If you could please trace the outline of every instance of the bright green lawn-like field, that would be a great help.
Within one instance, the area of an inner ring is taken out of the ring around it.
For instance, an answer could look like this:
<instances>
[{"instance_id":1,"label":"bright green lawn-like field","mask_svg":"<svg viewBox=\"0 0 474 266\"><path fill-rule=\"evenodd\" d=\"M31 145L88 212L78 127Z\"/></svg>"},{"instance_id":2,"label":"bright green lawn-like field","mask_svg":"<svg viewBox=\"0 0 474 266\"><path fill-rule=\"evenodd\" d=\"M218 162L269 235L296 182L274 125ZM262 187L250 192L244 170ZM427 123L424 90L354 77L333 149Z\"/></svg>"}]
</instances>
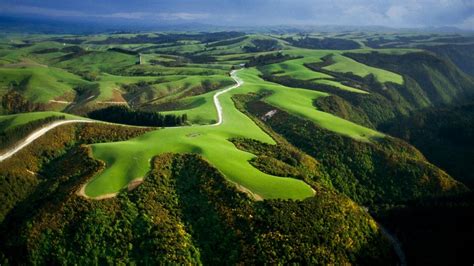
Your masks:
<instances>
[{"instance_id":1,"label":"bright green lawn-like field","mask_svg":"<svg viewBox=\"0 0 474 266\"><path fill-rule=\"evenodd\" d=\"M328 70L342 73L351 72L356 75L363 77L372 74L376 77L379 82L391 82L399 84L403 84L403 78L401 75L382 69L371 67L358 62L350 58L346 57L341 54L344 52L337 50L318 50L298 49L294 49L285 51L286 54L297 56L304 56L305 61L319 62L313 59L324 57L323 56L331 54L333 55L332 59L336 62L323 68ZM364 49L358 50L351 50L351 52L369 52L374 50ZM393 53L393 51L387 51L387 53Z\"/></svg>"},{"instance_id":2,"label":"bright green lawn-like field","mask_svg":"<svg viewBox=\"0 0 474 266\"><path fill-rule=\"evenodd\" d=\"M315 110L312 104L312 99L325 96L326 94L314 91L290 88L266 82L257 77L258 71L253 68L239 71L238 76L245 81L244 85L224 94L219 97L223 108L224 121L222 125L216 126L207 125L176 128L167 128L151 132L129 141L99 144L92 145L93 154L95 158L105 161L107 166L105 170L94 178L86 187L85 191L88 196L94 197L119 191L131 181L138 178L144 177L149 168L150 160L153 156L161 153L170 152L184 153L189 152L200 154L225 174L228 179L246 188L263 198L283 198L302 199L313 195L313 191L307 184L302 181L291 178L273 176L263 173L250 165L249 161L254 155L238 150L228 139L235 137L242 137L254 139L269 143L275 142L265 133L248 117L236 109L232 100L232 95L267 90L274 93L266 101L285 110L308 119L312 120L326 128L367 142L370 137L382 137L382 134L328 114ZM216 115L215 111L211 114Z\"/></svg>"},{"instance_id":3,"label":"bright green lawn-like field","mask_svg":"<svg viewBox=\"0 0 474 266\"><path fill-rule=\"evenodd\" d=\"M311 70L304 65L308 63L316 63L321 62L320 58L326 55L331 54L331 52L322 52L314 52L314 54L309 56L305 52L305 57L298 59L289 60L281 63L271 64L260 68L261 71L266 74L274 74L278 76L289 76L294 79L310 81L311 80L315 83L330 85L340 89L358 93L367 93L365 91L347 86L333 80L333 77L327 74Z\"/></svg>"},{"instance_id":4,"label":"bright green lawn-like field","mask_svg":"<svg viewBox=\"0 0 474 266\"><path fill-rule=\"evenodd\" d=\"M10 67L0 68L0 93L6 93L11 82L21 83L22 81L26 81L24 90L21 94L26 98L34 102L48 103L48 101L72 92L74 86L87 83L87 82L68 72L58 68L38 66L28 66L23 68L16 68Z\"/></svg>"},{"instance_id":5,"label":"bright green lawn-like field","mask_svg":"<svg viewBox=\"0 0 474 266\"><path fill-rule=\"evenodd\" d=\"M34 45L2 59L5 65L0 70L5 72L0 77L8 77L1 81L5 93L11 81L21 81L30 76L23 96L36 102L47 102L52 99L71 99L74 95L74 86L91 83L74 74L84 71L97 72L99 91L94 101L123 101L120 95L126 93L122 85L146 81L150 86L140 92L125 95L128 101L135 96L139 104L155 104L164 110L177 109L163 113L187 114L192 126L160 129L128 141L96 144L91 145L94 157L104 161L107 167L86 185L85 192L88 196L95 197L117 192L134 179L144 177L149 170L150 160L153 156L166 152L191 153L200 154L220 171L231 181L249 190L258 197L265 198L303 199L312 196L314 192L310 186L302 181L292 178L268 175L253 167L248 161L256 156L237 149L228 139L236 137L250 138L274 144L273 139L259 128L251 119L236 109L232 100L232 95L266 91L271 93L263 100L275 107L314 122L326 129L363 141L369 141L383 134L318 110L313 106L314 99L329 95L318 91L287 87L262 80L260 71L255 68L240 70L238 74L245 84L219 97L223 110L224 123L217 126L209 125L217 122L217 113L213 101L214 91L193 93L192 88L201 85L204 80L215 82L221 88L231 80L227 75L227 71L233 63L239 63L245 58L273 52L237 54L243 52L242 45L251 45L252 36L240 42L205 52L202 44L191 42L168 49L182 48L187 52L199 51L218 57L218 62L214 64L189 64L177 67L167 67L160 65L136 65L137 56L103 50L91 50L83 55L66 60L58 61L65 53L59 52L48 54L30 54L29 50L47 49L48 45ZM404 81L398 74L364 65L342 55L342 51L301 49L288 46L279 40L285 54L304 57L261 67L263 73L277 73L293 78L332 86L356 93L368 93L342 84L328 74L317 72L305 67L305 63L321 62L323 56L333 54L334 64L326 67L332 71L349 72L362 76L374 74L379 81L400 83ZM9 128L49 116L64 114L51 112L0 117L0 123ZM157 54L145 55L144 62L154 59L166 61L171 57L160 57L160 51L169 52L164 49L157 49ZM170 104L170 108L161 106L160 103ZM78 118L66 115L69 120ZM230 48L234 54L226 54ZM10 64L24 64L15 67Z\"/></svg>"}]
</instances>

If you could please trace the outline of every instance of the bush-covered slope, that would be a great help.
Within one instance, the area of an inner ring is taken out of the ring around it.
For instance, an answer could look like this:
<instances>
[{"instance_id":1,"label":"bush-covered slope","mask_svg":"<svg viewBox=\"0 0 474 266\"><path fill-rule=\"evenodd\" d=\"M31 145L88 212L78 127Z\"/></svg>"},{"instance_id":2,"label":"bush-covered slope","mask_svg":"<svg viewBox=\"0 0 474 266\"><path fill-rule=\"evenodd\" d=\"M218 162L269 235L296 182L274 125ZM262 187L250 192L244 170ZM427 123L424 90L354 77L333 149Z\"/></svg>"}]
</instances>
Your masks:
<instances>
[{"instance_id":1,"label":"bush-covered slope","mask_svg":"<svg viewBox=\"0 0 474 266\"><path fill-rule=\"evenodd\" d=\"M474 82L471 77L466 75L453 64L434 55L426 52L409 53L400 55L393 55L374 52L370 53L346 53L345 55L365 64L389 70L404 75L405 79L409 78L416 82L419 87L423 90L424 95L431 105L456 103L474 95Z\"/></svg>"},{"instance_id":2,"label":"bush-covered slope","mask_svg":"<svg viewBox=\"0 0 474 266\"><path fill-rule=\"evenodd\" d=\"M423 49L425 49L435 53L439 55L449 59L455 64L462 70L466 73L474 77L474 44L446 44L444 45L435 45L423 46Z\"/></svg>"},{"instance_id":3,"label":"bush-covered slope","mask_svg":"<svg viewBox=\"0 0 474 266\"><path fill-rule=\"evenodd\" d=\"M328 173L331 181L335 188L362 205L369 205L383 203L397 203L415 199L430 198L450 194L455 194L469 190L464 185L454 180L445 172L428 162L419 151L403 141L388 137L369 142L360 142L347 137L330 132L319 127L310 121L299 118L258 100L249 100L246 106L247 110L256 117L265 118L265 123L295 146L317 159ZM264 115L273 110L274 114L269 118Z\"/></svg>"},{"instance_id":4,"label":"bush-covered slope","mask_svg":"<svg viewBox=\"0 0 474 266\"><path fill-rule=\"evenodd\" d=\"M280 81L274 77L270 77L275 81L286 84L296 84L312 89L330 92L332 96L324 98L320 98L315 101L315 105L321 110L332 113L352 121L379 128L384 125L399 117L408 115L410 112L432 106L439 106L456 104L466 102L467 99L474 97L474 82L472 78L462 72L452 63L425 52L396 55L374 53L355 53L345 54L365 64L390 70L402 74L405 82L401 85L391 83L381 84L369 76L363 79L350 74L331 73L337 79L353 86L363 88L370 91L370 94L356 94L338 90L329 86L313 85L301 81L287 80ZM307 66L315 69L322 69L314 64Z\"/></svg>"},{"instance_id":5,"label":"bush-covered slope","mask_svg":"<svg viewBox=\"0 0 474 266\"><path fill-rule=\"evenodd\" d=\"M61 180L49 180L47 177L48 171L42 170L42 166L64 154L71 146L82 144L112 141L117 141L129 139L142 134L150 130L145 128L137 128L100 124L84 124L80 125L68 124L53 129L38 139L32 144L27 146L12 157L0 163L0 202L2 202L0 209L0 223L8 213L20 203L28 205L32 203L27 199L32 193L36 193L43 185L50 186L49 181L56 182Z\"/></svg>"},{"instance_id":6,"label":"bush-covered slope","mask_svg":"<svg viewBox=\"0 0 474 266\"><path fill-rule=\"evenodd\" d=\"M288 41L292 45L298 47L313 49L317 49L340 50L347 50L360 48L360 44L354 41L348 39L336 38L319 38L306 37L297 39L291 38L286 38L285 41Z\"/></svg>"},{"instance_id":7,"label":"bush-covered slope","mask_svg":"<svg viewBox=\"0 0 474 266\"><path fill-rule=\"evenodd\" d=\"M264 263L343 264L348 263L365 264L394 262L388 243L382 236L376 224L369 215L349 199L323 187L316 187L316 196L302 201L271 200L260 202L253 202L243 193L238 192L218 171L196 155L180 155L164 154L152 160L152 169L140 186L129 192L124 191L117 198L91 202L73 194L79 184L100 168L100 164L88 159L87 149L82 148L48 165L58 170L50 172L49 177L65 180L54 194L37 203L35 208L23 213L23 220L11 231L8 227L13 220L7 220L1 227L0 258L15 263L64 264L128 263L149 264L177 263L182 264L259 264ZM64 164L73 163L68 168Z\"/></svg>"}]
</instances>

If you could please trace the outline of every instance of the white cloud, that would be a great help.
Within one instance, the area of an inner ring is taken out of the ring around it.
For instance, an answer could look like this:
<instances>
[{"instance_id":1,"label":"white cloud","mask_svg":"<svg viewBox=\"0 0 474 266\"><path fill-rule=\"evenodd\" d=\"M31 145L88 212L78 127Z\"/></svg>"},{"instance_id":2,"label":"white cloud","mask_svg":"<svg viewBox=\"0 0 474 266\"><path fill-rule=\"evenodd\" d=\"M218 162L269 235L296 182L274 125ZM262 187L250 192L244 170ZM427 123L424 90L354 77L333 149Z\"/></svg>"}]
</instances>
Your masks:
<instances>
[{"instance_id":1,"label":"white cloud","mask_svg":"<svg viewBox=\"0 0 474 266\"><path fill-rule=\"evenodd\" d=\"M121 13L105 14L101 15L97 15L97 16L105 18L113 18L132 19L143 19L149 17L153 15L153 13L145 12L128 12L130 13L124 12L119 12Z\"/></svg>"},{"instance_id":2,"label":"white cloud","mask_svg":"<svg viewBox=\"0 0 474 266\"><path fill-rule=\"evenodd\" d=\"M366 25L378 25L382 23L384 19L384 16L375 10L373 7L365 5L366 6L358 5L354 5L342 11L344 18L341 18L348 23L353 23L356 21L361 24Z\"/></svg>"},{"instance_id":3,"label":"white cloud","mask_svg":"<svg viewBox=\"0 0 474 266\"><path fill-rule=\"evenodd\" d=\"M108 14L92 13L88 13L76 11L45 8L30 6L16 5L0 4L0 13L9 14L37 15L55 17L74 17L95 18L130 19L134 20L149 19L176 20L196 20L209 18L209 14L207 13L178 12L170 12L168 13L164 12L160 13L146 12L121 12Z\"/></svg>"},{"instance_id":4,"label":"white cloud","mask_svg":"<svg viewBox=\"0 0 474 266\"><path fill-rule=\"evenodd\" d=\"M5 4L7 5L0 5L0 13L13 14L20 14L37 15L57 17L78 17L85 16L88 15L82 12L66 10L62 10L45 8L31 6L17 5L11 5Z\"/></svg>"},{"instance_id":5,"label":"white cloud","mask_svg":"<svg viewBox=\"0 0 474 266\"><path fill-rule=\"evenodd\" d=\"M391 6L386 12L386 15L390 20L399 21L403 20L409 13L408 9L406 7L398 5L393 5L395 6Z\"/></svg>"},{"instance_id":6,"label":"white cloud","mask_svg":"<svg viewBox=\"0 0 474 266\"><path fill-rule=\"evenodd\" d=\"M60 0L41 0L34 6L21 5L22 2L35 2L30 0L21 0L9 1L8 5L4 0L0 0L0 14L16 14L64 17L140 20L144 22L171 21L195 21L202 20L210 24L218 24L222 23L239 25L246 24L250 25L287 24L349 25L376 25L396 27L445 26L457 25L466 28L472 27L472 16L474 12L474 0L236 0L202 0L198 1L184 0L137 0L133 1L121 0L114 0L114 6L106 8L102 5L89 4L95 0L86 0L78 1L73 5L51 5L51 3Z\"/></svg>"},{"instance_id":7,"label":"white cloud","mask_svg":"<svg viewBox=\"0 0 474 266\"><path fill-rule=\"evenodd\" d=\"M474 15L471 15L471 16L465 19L461 24L457 25L460 28L468 30L474 31Z\"/></svg>"},{"instance_id":8,"label":"white cloud","mask_svg":"<svg viewBox=\"0 0 474 266\"><path fill-rule=\"evenodd\" d=\"M160 13L159 12L158 17L165 20L194 20L205 19L209 17L209 14L207 13L194 13L180 12L177 12L173 13Z\"/></svg>"}]
</instances>

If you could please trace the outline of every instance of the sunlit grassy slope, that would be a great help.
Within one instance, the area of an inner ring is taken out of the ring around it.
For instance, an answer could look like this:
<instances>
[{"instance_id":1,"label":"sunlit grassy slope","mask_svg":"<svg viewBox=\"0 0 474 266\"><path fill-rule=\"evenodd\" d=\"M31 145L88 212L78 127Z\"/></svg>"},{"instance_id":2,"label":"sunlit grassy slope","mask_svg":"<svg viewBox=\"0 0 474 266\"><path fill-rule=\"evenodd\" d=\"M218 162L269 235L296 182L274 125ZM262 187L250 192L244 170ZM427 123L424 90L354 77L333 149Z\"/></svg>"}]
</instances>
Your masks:
<instances>
[{"instance_id":1,"label":"sunlit grassy slope","mask_svg":"<svg viewBox=\"0 0 474 266\"><path fill-rule=\"evenodd\" d=\"M27 80L23 95L34 102L47 102L52 99L61 99L67 94L70 101L74 93L73 86L98 84L98 95L90 100L92 104L101 102L132 101L139 106L175 114L187 114L192 126L160 129L128 141L92 145L93 156L105 162L107 166L105 170L94 177L85 189L86 194L93 197L116 192L125 187L132 180L145 176L149 168L150 159L157 154L169 152L183 153L188 152L200 154L217 168L231 181L247 189L262 198L281 198L302 199L313 195L313 190L305 182L293 178L272 176L259 171L249 163L254 155L237 149L228 139L236 137L250 138L273 144L273 140L248 117L236 109L232 100L232 95L263 92L270 92L263 100L277 108L311 121L326 129L362 141L368 141L383 134L316 109L313 105L314 98L329 96L328 94L312 90L287 87L262 80L260 74L272 74L331 86L355 93L368 92L341 84L332 75L308 69L305 64L321 62L321 57L333 55L334 64L327 66L327 70L338 72L351 72L362 77L372 74L381 82L403 83L402 77L396 73L364 65L344 56L342 51L302 49L291 47L282 39L250 35L238 42L210 47L201 43L190 41L163 48L155 48L143 55L143 64L137 64L138 56L106 50L116 46L87 44L81 45L87 52L66 59L62 48L69 46L54 42L41 42L25 48L13 49L6 45L0 50L0 78L1 92L7 92L9 83ZM216 88L222 88L233 82L227 73L231 65L245 62L251 57L274 52L246 53L244 47L254 46L254 39L277 39L281 52L298 58L279 63L239 71L238 76L245 81L244 85L220 96L224 114L223 125L211 126L218 119L213 100ZM30 121L61 113L46 112L4 117L0 117L0 122L9 127L26 123ZM173 66L157 63L151 64L151 60L166 62L183 59L186 54L215 56L216 62L207 64L187 61L185 65ZM148 85L135 92L127 92L123 85L147 81ZM119 47L125 49L139 49L153 44L126 44ZM87 82L82 76L84 71L95 74L98 79ZM56 52L46 53L32 53L46 48L56 48ZM216 85L202 90L203 82L210 82ZM350 52L370 52L370 49L358 49ZM162 53L178 53L172 56ZM97 35L97 40L106 38Z\"/></svg>"},{"instance_id":2,"label":"sunlit grassy slope","mask_svg":"<svg viewBox=\"0 0 474 266\"><path fill-rule=\"evenodd\" d=\"M302 181L291 178L277 177L263 173L252 166L248 162L254 155L238 150L228 139L235 137L242 137L254 139L269 143L275 142L267 135L246 116L236 109L232 100L232 95L266 90L274 93L266 101L280 108L314 121L324 127L337 132L365 141L370 137L383 136L374 131L322 112L316 111L312 105L312 99L319 97L326 96L326 94L314 91L290 88L266 82L257 77L258 73L255 69L241 70L239 76L245 81L244 85L220 96L220 100L224 111L224 121L222 125L216 126L196 126L176 128L168 128L148 133L138 138L122 142L98 144L92 145L94 157L106 162L107 168L90 182L86 187L86 194L93 197L116 192L125 186L134 179L143 177L149 169L149 160L156 154L167 152L191 152L200 154L223 172L228 179L249 189L254 193L264 198L286 198L301 199L312 195L312 189Z\"/></svg>"},{"instance_id":3,"label":"sunlit grassy slope","mask_svg":"<svg viewBox=\"0 0 474 266\"><path fill-rule=\"evenodd\" d=\"M22 96L33 102L47 103L48 101L64 95L68 93L73 93L73 87L82 84L88 83L77 76L58 68L38 66L26 66L21 68L9 67L0 68L0 94L6 93L12 83L20 84L23 83L22 87Z\"/></svg>"},{"instance_id":4,"label":"sunlit grassy slope","mask_svg":"<svg viewBox=\"0 0 474 266\"><path fill-rule=\"evenodd\" d=\"M401 75L382 69L371 67L358 62L350 58L346 57L341 54L344 52L337 50L318 50L296 49L285 51L285 53L296 56L304 56L304 59L307 63L308 61L319 62L313 60L330 54L334 57L331 58L336 62L323 68L325 69L337 72L343 72L341 73L351 72L356 75L363 77L372 74L376 77L379 82L391 82L399 84L403 84L403 79ZM358 50L353 50L350 52L369 52L372 50L364 49ZM394 53L394 51L387 51L387 53ZM400 51L401 54L405 51Z\"/></svg>"},{"instance_id":5,"label":"sunlit grassy slope","mask_svg":"<svg viewBox=\"0 0 474 266\"><path fill-rule=\"evenodd\" d=\"M305 64L312 63L317 63L321 62L321 57L328 55L333 53L330 51L312 51L312 53L308 53L304 51L300 52L300 54L290 51L291 54L295 55L304 56L303 58L288 60L281 63L272 64L264 66L259 69L266 74L270 74L278 76L288 76L294 79L309 81L312 81L316 84L323 84L330 85L343 90L359 93L368 93L362 90L350 87L334 81L332 76L325 73L314 71L306 67Z\"/></svg>"}]
</instances>

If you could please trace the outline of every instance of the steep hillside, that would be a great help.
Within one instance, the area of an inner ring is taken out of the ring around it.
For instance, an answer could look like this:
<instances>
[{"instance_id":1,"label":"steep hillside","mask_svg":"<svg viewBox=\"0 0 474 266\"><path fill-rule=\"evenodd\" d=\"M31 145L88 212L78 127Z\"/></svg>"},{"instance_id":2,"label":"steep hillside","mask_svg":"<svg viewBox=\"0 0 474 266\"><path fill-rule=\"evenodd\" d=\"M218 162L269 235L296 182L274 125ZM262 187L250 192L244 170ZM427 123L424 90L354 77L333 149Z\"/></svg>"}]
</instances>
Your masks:
<instances>
[{"instance_id":1,"label":"steep hillside","mask_svg":"<svg viewBox=\"0 0 474 266\"><path fill-rule=\"evenodd\" d=\"M27 146L12 157L0 162L0 200L2 204L0 207L0 222L2 222L9 213L20 205L30 206L33 203L28 199L34 196L46 197L55 190L60 183L67 181L68 177L48 179L49 170L56 171L53 169L47 169L41 168L46 164L50 163L68 151L71 146L76 146L82 144L123 140L135 137L150 130L146 128L133 128L121 126L100 124L84 124L80 125L68 124L56 128L50 131L41 137L32 144ZM17 127L18 132L22 133L30 127L42 122L41 120L35 120L21 126ZM78 163L76 171L87 171L83 169L80 169L82 165ZM48 117L42 120L50 120L55 118Z\"/></svg>"},{"instance_id":2,"label":"steep hillside","mask_svg":"<svg viewBox=\"0 0 474 266\"><path fill-rule=\"evenodd\" d=\"M452 105L465 102L470 98L474 97L474 80L462 72L454 64L428 53L408 53L400 55L392 55L373 52L371 53L346 53L345 55L365 64L386 69L403 75L405 84L401 85L390 83L381 84L369 76L364 79L357 78L353 75L332 73L336 78L353 86L367 89L371 94L355 94L338 90L329 86L317 86L301 83L297 83L306 87L331 92L333 96L317 99L314 104L322 110L333 113L348 119L378 128L398 117L408 115L410 112L432 106ZM291 80L287 80L286 83L295 83ZM349 109L354 113L347 114ZM318 68L313 63L312 68Z\"/></svg>"},{"instance_id":3,"label":"steep hillside","mask_svg":"<svg viewBox=\"0 0 474 266\"><path fill-rule=\"evenodd\" d=\"M454 45L446 44L444 45L437 45L423 46L422 48L430 51L451 60L455 64L462 70L466 73L474 77L474 44L460 44Z\"/></svg>"},{"instance_id":4,"label":"steep hillside","mask_svg":"<svg viewBox=\"0 0 474 266\"><path fill-rule=\"evenodd\" d=\"M383 138L369 143L365 142L360 142L350 138L336 134L321 128L312 122L297 117L259 100L260 96L248 97L239 100L247 102L246 107L249 113L261 119L273 130L284 137L291 143L319 161L330 177L330 181L335 188L362 205L369 206L384 203L400 203L410 200L430 198L446 195L462 193L468 190L464 185L456 181L439 168L429 163L420 152L405 142L392 138ZM265 115L272 111L271 118Z\"/></svg>"},{"instance_id":5,"label":"steep hillside","mask_svg":"<svg viewBox=\"0 0 474 266\"><path fill-rule=\"evenodd\" d=\"M349 199L318 185L315 197L300 201L267 200L262 202L254 202L226 181L220 173L197 155L179 155L165 154L152 160L152 169L141 185L129 192L124 191L116 198L104 201L89 201L78 196L74 193L82 183L101 167L100 163L89 158L87 147L71 151L43 167L56 170L44 172L50 181L61 177L61 182L52 187L44 187L49 194L29 198L29 204L15 210L1 226L0 259L25 263L93 264L98 263L160 263L223 264L298 263L316 264L339 263L368 264L395 261L388 242L382 236L379 228L369 215ZM11 224L17 223L13 230Z\"/></svg>"},{"instance_id":6,"label":"steep hillside","mask_svg":"<svg viewBox=\"0 0 474 266\"><path fill-rule=\"evenodd\" d=\"M450 264L444 255L462 262L469 256L468 239L472 239L473 171L474 78L470 74L471 60L469 38L456 35L400 34L369 32L319 33L294 33L276 30L273 34L233 32L116 33L78 36L42 35L0 35L0 115L0 133L0 265L134 264L238 265L280 264L337 265L387 265L404 264L404 250L409 264ZM67 119L88 119L95 123L71 123L52 128L47 125ZM47 131L32 142L22 140Z\"/></svg>"},{"instance_id":7,"label":"steep hillside","mask_svg":"<svg viewBox=\"0 0 474 266\"><path fill-rule=\"evenodd\" d=\"M416 82L418 86L422 89L426 98L431 105L448 104L462 101L467 97L472 97L474 94L474 83L473 79L462 72L452 63L428 53L421 52L417 53L409 53L401 55L390 55L374 52L370 53L346 53L345 55L365 64L393 71L404 75L405 79L410 78Z\"/></svg>"}]
</instances>

